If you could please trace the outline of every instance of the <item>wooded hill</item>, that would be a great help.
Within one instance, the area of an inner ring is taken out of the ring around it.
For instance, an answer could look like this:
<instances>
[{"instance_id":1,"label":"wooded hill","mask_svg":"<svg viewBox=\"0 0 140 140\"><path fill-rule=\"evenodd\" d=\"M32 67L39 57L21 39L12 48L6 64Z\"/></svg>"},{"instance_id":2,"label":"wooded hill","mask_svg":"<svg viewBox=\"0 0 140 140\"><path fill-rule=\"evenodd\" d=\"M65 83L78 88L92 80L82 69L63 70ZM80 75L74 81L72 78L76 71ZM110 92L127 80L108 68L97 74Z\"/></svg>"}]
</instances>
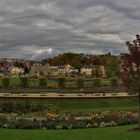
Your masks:
<instances>
[{"instance_id":1,"label":"wooded hill","mask_svg":"<svg viewBox=\"0 0 140 140\"><path fill-rule=\"evenodd\" d=\"M52 58L42 60L43 63L48 63L52 66L61 66L67 64L69 64L74 67L78 69L79 69L84 66L89 65L95 65L99 66L100 65L104 65L106 69L107 75L111 76L114 75L118 74L120 70L120 57L118 56L111 55L110 53L101 55L84 54L70 53L63 53L65 54L60 54L57 56L55 56Z\"/></svg>"}]
</instances>

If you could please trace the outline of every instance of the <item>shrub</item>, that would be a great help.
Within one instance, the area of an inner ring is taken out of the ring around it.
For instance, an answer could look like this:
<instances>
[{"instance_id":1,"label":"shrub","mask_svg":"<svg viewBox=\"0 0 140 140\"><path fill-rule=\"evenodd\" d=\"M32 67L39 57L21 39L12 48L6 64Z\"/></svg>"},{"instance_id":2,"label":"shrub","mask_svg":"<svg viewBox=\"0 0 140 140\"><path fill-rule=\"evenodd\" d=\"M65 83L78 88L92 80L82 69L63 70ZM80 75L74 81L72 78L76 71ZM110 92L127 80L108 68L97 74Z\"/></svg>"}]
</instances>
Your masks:
<instances>
[{"instance_id":1,"label":"shrub","mask_svg":"<svg viewBox=\"0 0 140 140\"><path fill-rule=\"evenodd\" d=\"M24 88L28 87L28 78L24 77L21 77L20 80L20 84L22 88Z\"/></svg>"},{"instance_id":2,"label":"shrub","mask_svg":"<svg viewBox=\"0 0 140 140\"><path fill-rule=\"evenodd\" d=\"M61 89L65 88L66 83L66 79L63 77L59 77L58 80L58 87Z\"/></svg>"},{"instance_id":3,"label":"shrub","mask_svg":"<svg viewBox=\"0 0 140 140\"><path fill-rule=\"evenodd\" d=\"M97 78L93 80L93 87L101 87L101 80L98 78Z\"/></svg>"},{"instance_id":4,"label":"shrub","mask_svg":"<svg viewBox=\"0 0 140 140\"><path fill-rule=\"evenodd\" d=\"M118 79L114 77L112 78L111 78L110 82L110 86L113 87L119 86L118 85Z\"/></svg>"},{"instance_id":5,"label":"shrub","mask_svg":"<svg viewBox=\"0 0 140 140\"><path fill-rule=\"evenodd\" d=\"M10 86L10 79L7 77L3 78L2 79L2 87L7 88Z\"/></svg>"},{"instance_id":6,"label":"shrub","mask_svg":"<svg viewBox=\"0 0 140 140\"><path fill-rule=\"evenodd\" d=\"M40 78L39 79L39 86L42 87L46 87L47 83L46 78L42 78L44 77Z\"/></svg>"},{"instance_id":7,"label":"shrub","mask_svg":"<svg viewBox=\"0 0 140 140\"><path fill-rule=\"evenodd\" d=\"M76 82L77 88L81 89L84 88L84 78L80 77L76 79L78 80Z\"/></svg>"}]
</instances>

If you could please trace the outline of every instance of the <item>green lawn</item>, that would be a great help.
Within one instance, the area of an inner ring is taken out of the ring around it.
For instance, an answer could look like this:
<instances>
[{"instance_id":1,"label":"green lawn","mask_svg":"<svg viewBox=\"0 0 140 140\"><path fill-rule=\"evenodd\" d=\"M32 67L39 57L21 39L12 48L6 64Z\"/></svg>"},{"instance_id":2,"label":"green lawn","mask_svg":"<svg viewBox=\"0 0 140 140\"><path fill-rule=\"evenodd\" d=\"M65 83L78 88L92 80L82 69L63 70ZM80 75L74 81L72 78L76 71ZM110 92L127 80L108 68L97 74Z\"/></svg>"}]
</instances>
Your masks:
<instances>
[{"instance_id":1,"label":"green lawn","mask_svg":"<svg viewBox=\"0 0 140 140\"><path fill-rule=\"evenodd\" d=\"M140 132L135 132L127 131L128 129L137 127L135 126L137 125L131 125L127 126L116 127L104 128L100 128L86 129L68 130L24 130L0 129L0 139L3 140L139 140L140 138Z\"/></svg>"},{"instance_id":2,"label":"green lawn","mask_svg":"<svg viewBox=\"0 0 140 140\"><path fill-rule=\"evenodd\" d=\"M92 100L87 99L81 100L83 99L76 100L78 99L64 100L59 100L53 99L55 100L43 100L42 103L46 104L50 104L62 111L65 112L83 112L94 111L111 110L136 110L138 105L137 102L137 100L135 99L129 100L131 99L99 99L101 100L95 99L90 99Z\"/></svg>"},{"instance_id":3,"label":"green lawn","mask_svg":"<svg viewBox=\"0 0 140 140\"><path fill-rule=\"evenodd\" d=\"M38 100L28 99L24 100L18 99L12 99L8 100L4 99L0 99L0 104L4 102L10 102L10 101L15 103L17 102L23 104L28 100L30 104L35 105L43 104L46 105L52 106L60 111L65 112L83 112L94 111L111 110L136 110L138 106L138 102L136 98L132 99L50 99Z\"/></svg>"}]
</instances>

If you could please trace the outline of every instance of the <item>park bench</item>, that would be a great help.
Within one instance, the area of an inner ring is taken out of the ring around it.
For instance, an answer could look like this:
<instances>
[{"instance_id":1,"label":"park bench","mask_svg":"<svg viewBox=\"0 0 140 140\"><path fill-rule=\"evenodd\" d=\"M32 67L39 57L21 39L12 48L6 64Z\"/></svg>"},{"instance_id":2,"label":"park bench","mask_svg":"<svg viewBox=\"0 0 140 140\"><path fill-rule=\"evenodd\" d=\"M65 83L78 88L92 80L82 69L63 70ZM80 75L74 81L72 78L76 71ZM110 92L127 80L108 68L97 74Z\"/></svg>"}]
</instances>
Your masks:
<instances>
[{"instance_id":1,"label":"park bench","mask_svg":"<svg viewBox=\"0 0 140 140\"><path fill-rule=\"evenodd\" d=\"M113 96L114 96L118 95L115 93L110 94Z\"/></svg>"},{"instance_id":2,"label":"park bench","mask_svg":"<svg viewBox=\"0 0 140 140\"><path fill-rule=\"evenodd\" d=\"M40 94L40 96L46 96L46 94Z\"/></svg>"},{"instance_id":3,"label":"park bench","mask_svg":"<svg viewBox=\"0 0 140 140\"><path fill-rule=\"evenodd\" d=\"M100 93L96 93L93 95L97 96L101 96Z\"/></svg>"},{"instance_id":4,"label":"park bench","mask_svg":"<svg viewBox=\"0 0 140 140\"><path fill-rule=\"evenodd\" d=\"M4 94L2 95L4 96L10 96L12 94L6 93Z\"/></svg>"},{"instance_id":5,"label":"park bench","mask_svg":"<svg viewBox=\"0 0 140 140\"><path fill-rule=\"evenodd\" d=\"M45 92L41 92L40 96L46 96L47 94Z\"/></svg>"},{"instance_id":6,"label":"park bench","mask_svg":"<svg viewBox=\"0 0 140 140\"><path fill-rule=\"evenodd\" d=\"M94 94L93 90L83 90L83 92L85 95L88 94L92 94L93 95Z\"/></svg>"},{"instance_id":7,"label":"park bench","mask_svg":"<svg viewBox=\"0 0 140 140\"><path fill-rule=\"evenodd\" d=\"M57 96L64 96L66 95L62 93Z\"/></svg>"},{"instance_id":8,"label":"park bench","mask_svg":"<svg viewBox=\"0 0 140 140\"><path fill-rule=\"evenodd\" d=\"M24 96L28 96L28 94L26 93L22 93L19 95Z\"/></svg>"},{"instance_id":9,"label":"park bench","mask_svg":"<svg viewBox=\"0 0 140 140\"><path fill-rule=\"evenodd\" d=\"M16 95L20 96L20 92L11 92L11 96Z\"/></svg>"},{"instance_id":10,"label":"park bench","mask_svg":"<svg viewBox=\"0 0 140 140\"><path fill-rule=\"evenodd\" d=\"M76 94L79 96L83 96L83 94L81 93Z\"/></svg>"}]
</instances>

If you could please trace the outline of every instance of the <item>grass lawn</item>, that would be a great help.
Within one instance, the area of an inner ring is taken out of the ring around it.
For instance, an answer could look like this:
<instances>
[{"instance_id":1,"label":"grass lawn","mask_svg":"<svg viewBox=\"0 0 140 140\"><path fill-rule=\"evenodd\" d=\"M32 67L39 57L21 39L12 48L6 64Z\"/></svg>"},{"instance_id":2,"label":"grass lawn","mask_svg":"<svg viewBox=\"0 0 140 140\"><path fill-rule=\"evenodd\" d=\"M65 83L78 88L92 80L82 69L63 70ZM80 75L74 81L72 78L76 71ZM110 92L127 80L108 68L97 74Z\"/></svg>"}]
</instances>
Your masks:
<instances>
[{"instance_id":1,"label":"grass lawn","mask_svg":"<svg viewBox=\"0 0 140 140\"><path fill-rule=\"evenodd\" d=\"M137 125L131 125L127 126L114 127L106 128L100 128L86 129L68 130L29 130L5 129L0 129L0 139L3 140L140 140L140 132L133 132L127 131L128 129L137 127L135 126Z\"/></svg>"},{"instance_id":2,"label":"grass lawn","mask_svg":"<svg viewBox=\"0 0 140 140\"><path fill-rule=\"evenodd\" d=\"M43 104L47 106L48 105L53 107L63 112L83 112L94 111L111 110L136 110L138 106L138 102L136 98L132 98L134 99L46 99L42 100L36 99L25 99L27 100L17 99L0 99L0 104L4 102L10 102L10 101L15 103L17 102L23 104L28 100L30 104L35 105Z\"/></svg>"},{"instance_id":3,"label":"grass lawn","mask_svg":"<svg viewBox=\"0 0 140 140\"><path fill-rule=\"evenodd\" d=\"M95 99L87 100L89 99L82 100L78 100L72 99L74 100L49 100L44 103L46 103L51 104L60 110L64 111L65 112L83 112L94 111L111 110L136 110L138 105L137 106L137 102L136 99L131 99L133 100L127 99L103 99L97 100L99 99Z\"/></svg>"}]
</instances>

